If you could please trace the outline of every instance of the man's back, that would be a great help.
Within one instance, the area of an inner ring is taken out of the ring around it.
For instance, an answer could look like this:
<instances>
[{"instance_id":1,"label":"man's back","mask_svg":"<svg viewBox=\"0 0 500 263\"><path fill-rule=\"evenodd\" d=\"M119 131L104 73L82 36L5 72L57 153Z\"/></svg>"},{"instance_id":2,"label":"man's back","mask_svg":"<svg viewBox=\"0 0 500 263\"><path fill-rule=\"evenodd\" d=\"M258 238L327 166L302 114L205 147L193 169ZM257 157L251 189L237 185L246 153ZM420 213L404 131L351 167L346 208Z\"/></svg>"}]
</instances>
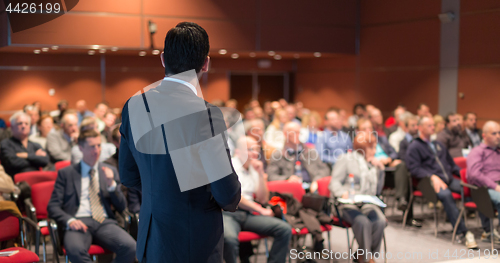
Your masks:
<instances>
[{"instance_id":1,"label":"man's back","mask_svg":"<svg viewBox=\"0 0 500 263\"><path fill-rule=\"evenodd\" d=\"M139 234L137 242L137 257L142 262L222 262L223 234L222 215L221 210L235 211L240 199L240 184L231 166L232 173L210 184L198 187L191 190L181 191L173 160L173 152L178 141L192 142L197 140L196 136L205 131L211 131L212 136L220 134L224 135L221 126L224 122L221 110L211 105L207 106L210 119L209 126L196 128L198 124L192 122L171 121L152 129L149 133L161 136L161 140L153 139L152 134L149 138L141 139L142 143L160 150L165 149L165 154L150 154L139 151L136 147L132 133L134 122L129 116L134 113L129 112L130 99L123 108L122 117L120 155L120 174L123 184L142 191L142 203L140 214ZM187 109L192 104L201 101L186 87L164 82L158 88L147 92L159 94L168 93L167 100L174 98L183 98L182 102ZM171 108L173 103L164 100L162 113L168 114L179 109ZM168 140L168 139L174 130L179 141ZM152 109L152 105L147 105L146 110ZM193 171L200 168L193 164ZM228 150L227 152L228 163L230 162ZM193 131L193 127L199 130ZM199 156L192 156L199 159Z\"/></svg>"}]
</instances>

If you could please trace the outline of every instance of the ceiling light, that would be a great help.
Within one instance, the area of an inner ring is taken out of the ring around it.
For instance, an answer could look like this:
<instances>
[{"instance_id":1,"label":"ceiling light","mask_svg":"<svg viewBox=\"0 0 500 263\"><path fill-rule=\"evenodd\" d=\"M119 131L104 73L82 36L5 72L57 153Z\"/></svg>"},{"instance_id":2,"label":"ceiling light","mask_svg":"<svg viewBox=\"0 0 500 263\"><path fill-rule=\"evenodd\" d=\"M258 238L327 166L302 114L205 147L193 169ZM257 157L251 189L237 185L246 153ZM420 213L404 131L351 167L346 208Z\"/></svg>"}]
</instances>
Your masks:
<instances>
[{"instance_id":1,"label":"ceiling light","mask_svg":"<svg viewBox=\"0 0 500 263\"><path fill-rule=\"evenodd\" d=\"M92 45L92 49L96 49L95 50L99 49L99 45Z\"/></svg>"},{"instance_id":2,"label":"ceiling light","mask_svg":"<svg viewBox=\"0 0 500 263\"><path fill-rule=\"evenodd\" d=\"M140 51L139 54L139 56L145 56L146 55L146 51Z\"/></svg>"},{"instance_id":3,"label":"ceiling light","mask_svg":"<svg viewBox=\"0 0 500 263\"><path fill-rule=\"evenodd\" d=\"M274 56L274 59L277 60L281 60L282 58L282 56L278 54Z\"/></svg>"},{"instance_id":4,"label":"ceiling light","mask_svg":"<svg viewBox=\"0 0 500 263\"><path fill-rule=\"evenodd\" d=\"M223 55L227 54L227 50L225 49L220 49L218 53L222 55Z\"/></svg>"},{"instance_id":5,"label":"ceiling light","mask_svg":"<svg viewBox=\"0 0 500 263\"><path fill-rule=\"evenodd\" d=\"M33 52L36 54L40 54L41 50L37 49L36 48Z\"/></svg>"},{"instance_id":6,"label":"ceiling light","mask_svg":"<svg viewBox=\"0 0 500 263\"><path fill-rule=\"evenodd\" d=\"M157 55L161 53L160 52L159 50L153 50L152 53L153 55Z\"/></svg>"},{"instance_id":7,"label":"ceiling light","mask_svg":"<svg viewBox=\"0 0 500 263\"><path fill-rule=\"evenodd\" d=\"M89 50L88 53L88 55L94 55L95 54L95 50Z\"/></svg>"},{"instance_id":8,"label":"ceiling light","mask_svg":"<svg viewBox=\"0 0 500 263\"><path fill-rule=\"evenodd\" d=\"M319 52L314 52L313 56L314 54L314 56L319 58L320 56L321 58L321 53Z\"/></svg>"},{"instance_id":9,"label":"ceiling light","mask_svg":"<svg viewBox=\"0 0 500 263\"><path fill-rule=\"evenodd\" d=\"M277 53L273 51L269 51L268 54L269 56L273 56Z\"/></svg>"},{"instance_id":10,"label":"ceiling light","mask_svg":"<svg viewBox=\"0 0 500 263\"><path fill-rule=\"evenodd\" d=\"M44 47L40 50L42 50L42 52L48 52L49 50L49 48L48 47Z\"/></svg>"},{"instance_id":11,"label":"ceiling light","mask_svg":"<svg viewBox=\"0 0 500 263\"><path fill-rule=\"evenodd\" d=\"M112 47L111 50L112 51L114 52L118 50L118 47Z\"/></svg>"},{"instance_id":12,"label":"ceiling light","mask_svg":"<svg viewBox=\"0 0 500 263\"><path fill-rule=\"evenodd\" d=\"M294 54L294 56L293 57L297 59L301 57L300 56L299 54Z\"/></svg>"},{"instance_id":13,"label":"ceiling light","mask_svg":"<svg viewBox=\"0 0 500 263\"><path fill-rule=\"evenodd\" d=\"M254 57L256 57L256 53L254 52L252 52L248 55L253 58Z\"/></svg>"},{"instance_id":14,"label":"ceiling light","mask_svg":"<svg viewBox=\"0 0 500 263\"><path fill-rule=\"evenodd\" d=\"M52 48L51 46L52 50L58 50L59 47L57 46L52 46Z\"/></svg>"},{"instance_id":15,"label":"ceiling light","mask_svg":"<svg viewBox=\"0 0 500 263\"><path fill-rule=\"evenodd\" d=\"M99 53L103 54L106 53L106 49L101 49L100 48Z\"/></svg>"},{"instance_id":16,"label":"ceiling light","mask_svg":"<svg viewBox=\"0 0 500 263\"><path fill-rule=\"evenodd\" d=\"M240 56L236 53L233 53L231 56L231 58L236 59Z\"/></svg>"}]
</instances>

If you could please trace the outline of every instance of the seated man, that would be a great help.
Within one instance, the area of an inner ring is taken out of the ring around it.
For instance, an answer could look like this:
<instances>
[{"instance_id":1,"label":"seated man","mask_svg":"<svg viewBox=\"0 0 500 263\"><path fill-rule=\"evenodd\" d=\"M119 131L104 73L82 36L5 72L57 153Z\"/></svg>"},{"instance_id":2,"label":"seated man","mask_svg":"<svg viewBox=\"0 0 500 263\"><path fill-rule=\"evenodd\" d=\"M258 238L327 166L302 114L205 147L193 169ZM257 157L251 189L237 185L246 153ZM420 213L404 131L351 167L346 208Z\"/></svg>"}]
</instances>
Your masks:
<instances>
[{"instance_id":1,"label":"seated man","mask_svg":"<svg viewBox=\"0 0 500 263\"><path fill-rule=\"evenodd\" d=\"M465 126L465 130L469 138L473 148L480 145L482 140L482 134L481 130L477 128L477 118L476 114L472 112L469 112L465 114L465 122L464 120Z\"/></svg>"},{"instance_id":2,"label":"seated man","mask_svg":"<svg viewBox=\"0 0 500 263\"><path fill-rule=\"evenodd\" d=\"M235 151L235 156L232 161L235 171L241 184L241 200L239 204L239 209L234 213L223 211L224 235L224 259L226 263L235 263L239 254L239 243L238 236L240 231L250 231L259 234L274 237L273 245L269 255L268 262L285 262L286 260L291 238L291 226L284 221L275 217L273 211L268 208L263 208L259 203L264 204L268 202L269 198L269 192L267 188L267 174L264 173L263 164L258 158L259 146L253 138L249 137L242 137L237 142L237 147ZM244 159L245 155L241 153L248 150L248 157ZM241 261L247 262L245 258ZM252 214L257 212L259 215Z\"/></svg>"},{"instance_id":3,"label":"seated man","mask_svg":"<svg viewBox=\"0 0 500 263\"><path fill-rule=\"evenodd\" d=\"M439 133L438 132L436 141L437 141L444 145L449 152L452 158L461 157L463 156L462 149L467 148L472 145L468 136L462 129L460 122L460 118L457 114L453 113L449 113L445 118L445 123L446 127Z\"/></svg>"},{"instance_id":4,"label":"seated man","mask_svg":"<svg viewBox=\"0 0 500 263\"><path fill-rule=\"evenodd\" d=\"M23 112L17 112L10 118L12 137L4 140L0 143L0 160L5 169L6 173L13 177L16 173L31 171L36 171L48 165L49 159L46 153L38 143L34 143L28 140L31 130L30 116Z\"/></svg>"},{"instance_id":5,"label":"seated man","mask_svg":"<svg viewBox=\"0 0 500 263\"><path fill-rule=\"evenodd\" d=\"M108 143L103 134L101 134L101 153L99 157L99 161L102 162L106 160L112 156L116 151L116 147L113 143ZM95 130L98 132L96 117L87 117L82 120L80 128L80 133L81 133L87 130ZM82 159L83 155L78 145L74 145L71 150L71 162L74 164L79 163Z\"/></svg>"},{"instance_id":6,"label":"seated man","mask_svg":"<svg viewBox=\"0 0 500 263\"><path fill-rule=\"evenodd\" d=\"M305 147L299 140L300 127L297 123L289 122L284 125L283 131L285 138L285 142L283 150L281 152L275 151L272 156L268 169L269 181L283 180L304 183L306 190L310 184L310 191L314 193L317 189L317 180L324 177L328 176L330 172L326 164L321 162L321 161L316 150ZM301 170L296 171L296 162L300 161Z\"/></svg>"},{"instance_id":7,"label":"seated man","mask_svg":"<svg viewBox=\"0 0 500 263\"><path fill-rule=\"evenodd\" d=\"M275 149L264 141L264 129L265 131L264 121L261 119L255 119L248 122L248 126L246 128L246 134L256 140L260 147L259 158L262 162L264 166L264 170L267 171L267 166L272 154Z\"/></svg>"},{"instance_id":8,"label":"seated man","mask_svg":"<svg viewBox=\"0 0 500 263\"><path fill-rule=\"evenodd\" d=\"M121 213L126 207L126 201L120 189L119 178L116 169L98 162L100 152L101 138L95 130L89 130L79 135L78 144L83 154L82 163L74 164L59 171L52 195L47 208L48 216L56 221L60 230L65 230L63 236L63 243L70 261L74 263L85 262L92 262L88 252L90 245L94 243L116 253L115 262L135 262L136 242L127 232L118 226L111 209L111 205Z\"/></svg>"},{"instance_id":9,"label":"seated man","mask_svg":"<svg viewBox=\"0 0 500 263\"><path fill-rule=\"evenodd\" d=\"M467 157L467 177L470 183L482 187L482 186L487 187L491 199L497 210L500 211L500 151L499 147L500 141L500 126L497 122L489 121L483 126L483 134L482 134L484 141L477 147L473 148ZM484 241L490 242L491 232L489 219L482 217L484 232L480 238ZM500 236L495 228L494 230L495 242L500 244Z\"/></svg>"},{"instance_id":10,"label":"seated man","mask_svg":"<svg viewBox=\"0 0 500 263\"><path fill-rule=\"evenodd\" d=\"M54 163L65 160L71 160L71 149L76 143L78 136L78 119L76 115L77 114L67 113L62 116L61 122L61 130L53 130L48 134L47 139L47 151L50 157L51 162Z\"/></svg>"},{"instance_id":11,"label":"seated man","mask_svg":"<svg viewBox=\"0 0 500 263\"><path fill-rule=\"evenodd\" d=\"M326 127L323 133L320 134L316 143L316 148L321 157L321 160L330 166L330 170L336 161L338 156L345 154L348 150L352 149L352 143L351 139L349 135L342 131L342 121L339 115L338 110L334 109L329 109L325 115L325 125Z\"/></svg>"},{"instance_id":12,"label":"seated man","mask_svg":"<svg viewBox=\"0 0 500 263\"><path fill-rule=\"evenodd\" d=\"M388 138L390 144L394 149L397 153L399 150L400 142L405 138L407 134L406 123L406 119L412 116L412 114L408 112L403 112L398 114L397 117L397 128Z\"/></svg>"},{"instance_id":13,"label":"seated man","mask_svg":"<svg viewBox=\"0 0 500 263\"><path fill-rule=\"evenodd\" d=\"M461 193L460 181L452 176L455 175L459 176L460 169L454 162L447 149L443 144L437 141L431 141L430 137L434 132L434 120L429 117L424 117L419 120L419 137L413 140L413 142L409 145L406 158L408 168L413 177L420 179L429 177L439 200L443 203L444 209L451 224L454 227L459 215L459 211L451 192ZM477 248L477 244L473 235L466 227L462 220L457 228L457 238L465 238L465 246L470 249Z\"/></svg>"}]
</instances>

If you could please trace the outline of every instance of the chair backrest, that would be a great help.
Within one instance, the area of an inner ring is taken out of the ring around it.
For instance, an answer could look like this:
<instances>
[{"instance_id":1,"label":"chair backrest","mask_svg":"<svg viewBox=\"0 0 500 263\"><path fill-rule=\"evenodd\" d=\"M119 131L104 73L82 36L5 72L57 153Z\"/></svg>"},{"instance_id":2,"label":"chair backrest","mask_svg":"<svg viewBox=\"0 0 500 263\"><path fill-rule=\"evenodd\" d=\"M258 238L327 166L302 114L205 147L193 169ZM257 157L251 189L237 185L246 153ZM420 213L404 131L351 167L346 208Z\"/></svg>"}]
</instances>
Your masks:
<instances>
[{"instance_id":1,"label":"chair backrest","mask_svg":"<svg viewBox=\"0 0 500 263\"><path fill-rule=\"evenodd\" d=\"M15 238L19 236L20 232L19 219L10 213L6 211L0 211L0 242L10 240Z\"/></svg>"},{"instance_id":2,"label":"chair backrest","mask_svg":"<svg viewBox=\"0 0 500 263\"><path fill-rule=\"evenodd\" d=\"M44 182L32 185L31 189L31 193L32 203L36 210L36 216L38 220L45 219L48 217L47 206L50 200L54 187L55 181L50 181L48 182Z\"/></svg>"},{"instance_id":3,"label":"chair backrest","mask_svg":"<svg viewBox=\"0 0 500 263\"><path fill-rule=\"evenodd\" d=\"M63 160L65 161L61 161L57 162L54 164L56 172L70 165L71 165L71 161L69 160Z\"/></svg>"},{"instance_id":4,"label":"chair backrest","mask_svg":"<svg viewBox=\"0 0 500 263\"><path fill-rule=\"evenodd\" d=\"M30 171L32 172L27 172L19 173L14 176L14 181L17 185L18 182L25 181L31 186L37 183L39 183L49 181L55 181L57 177L57 173L53 171Z\"/></svg>"},{"instance_id":5,"label":"chair backrest","mask_svg":"<svg viewBox=\"0 0 500 263\"><path fill-rule=\"evenodd\" d=\"M332 177L330 176L328 176L317 180L318 188L318 194L329 198L331 197L331 194L328 187L330 183Z\"/></svg>"},{"instance_id":6,"label":"chair backrest","mask_svg":"<svg viewBox=\"0 0 500 263\"><path fill-rule=\"evenodd\" d=\"M464 157L457 157L453 159L456 165L460 167L460 169L463 169L467 168L466 162L466 158Z\"/></svg>"},{"instance_id":7,"label":"chair backrest","mask_svg":"<svg viewBox=\"0 0 500 263\"><path fill-rule=\"evenodd\" d=\"M268 189L269 191L281 193L288 193L292 194L294 198L298 200L300 202L302 202L302 198L305 194L305 190L302 187L302 183L283 181L271 181L267 183Z\"/></svg>"},{"instance_id":8,"label":"chair backrest","mask_svg":"<svg viewBox=\"0 0 500 263\"><path fill-rule=\"evenodd\" d=\"M491 220L492 220L496 217L495 214L495 209L491 200L491 198L486 187L480 187L476 189L470 189L471 191L471 196L473 200L477 207L477 210L482 214Z\"/></svg>"},{"instance_id":9,"label":"chair backrest","mask_svg":"<svg viewBox=\"0 0 500 263\"><path fill-rule=\"evenodd\" d=\"M465 168L460 170L460 175L462 182L467 183L468 183L467 178L467 169ZM470 188L464 186L463 188L464 192L464 198L466 197L470 197Z\"/></svg>"}]
</instances>

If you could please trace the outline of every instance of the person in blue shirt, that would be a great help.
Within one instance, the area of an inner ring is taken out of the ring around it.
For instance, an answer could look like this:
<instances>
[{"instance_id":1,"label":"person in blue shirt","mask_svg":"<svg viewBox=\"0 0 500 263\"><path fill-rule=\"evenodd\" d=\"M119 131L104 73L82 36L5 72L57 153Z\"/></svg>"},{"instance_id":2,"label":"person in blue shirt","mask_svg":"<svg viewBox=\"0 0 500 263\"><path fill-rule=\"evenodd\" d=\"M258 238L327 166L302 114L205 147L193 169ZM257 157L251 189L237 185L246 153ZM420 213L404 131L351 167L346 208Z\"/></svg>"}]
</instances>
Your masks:
<instances>
[{"instance_id":1,"label":"person in blue shirt","mask_svg":"<svg viewBox=\"0 0 500 263\"><path fill-rule=\"evenodd\" d=\"M318 138L316 144L316 148L321 157L322 161L330 166L330 169L334 165L338 157L343 154L352 149L352 143L350 135L342 131L342 122L337 109L330 108L325 115L325 123L326 127L324 131Z\"/></svg>"}]
</instances>

